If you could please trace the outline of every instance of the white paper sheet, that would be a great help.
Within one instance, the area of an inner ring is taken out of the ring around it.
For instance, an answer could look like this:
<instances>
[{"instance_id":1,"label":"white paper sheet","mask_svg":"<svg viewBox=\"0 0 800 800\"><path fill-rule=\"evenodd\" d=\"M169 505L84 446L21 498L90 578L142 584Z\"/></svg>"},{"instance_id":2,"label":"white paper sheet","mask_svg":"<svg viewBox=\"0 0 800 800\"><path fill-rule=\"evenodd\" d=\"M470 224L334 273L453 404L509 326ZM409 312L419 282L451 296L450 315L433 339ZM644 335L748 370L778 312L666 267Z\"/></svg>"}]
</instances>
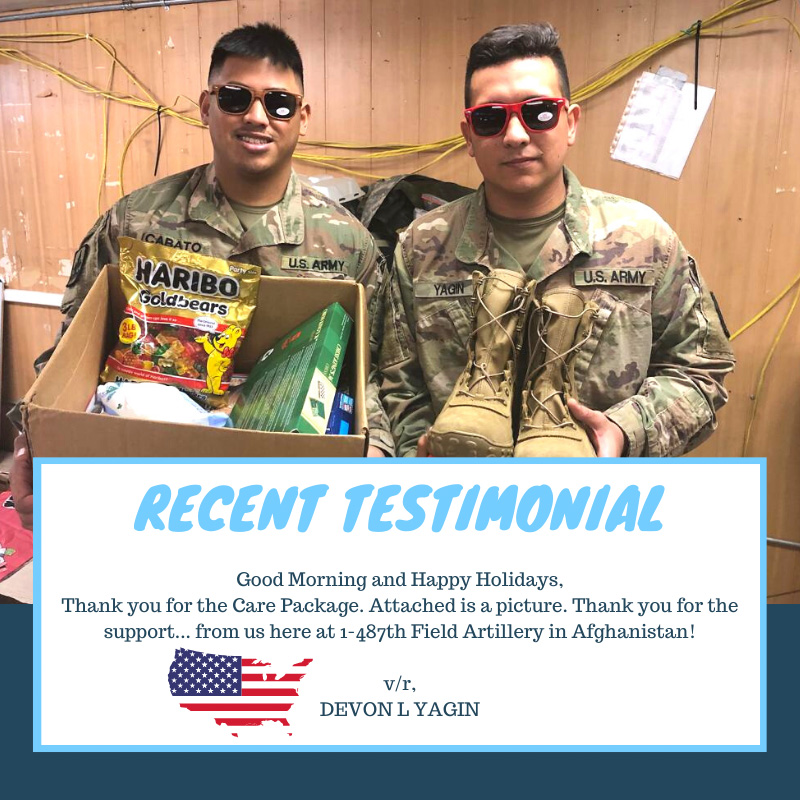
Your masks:
<instances>
[{"instance_id":1,"label":"white paper sheet","mask_svg":"<svg viewBox=\"0 0 800 800\"><path fill-rule=\"evenodd\" d=\"M694 109L694 84L686 82L683 74L661 68L658 74L645 72L636 81L611 146L611 158L676 179L680 177L714 95L714 88L698 86L697 109Z\"/></svg>"}]
</instances>

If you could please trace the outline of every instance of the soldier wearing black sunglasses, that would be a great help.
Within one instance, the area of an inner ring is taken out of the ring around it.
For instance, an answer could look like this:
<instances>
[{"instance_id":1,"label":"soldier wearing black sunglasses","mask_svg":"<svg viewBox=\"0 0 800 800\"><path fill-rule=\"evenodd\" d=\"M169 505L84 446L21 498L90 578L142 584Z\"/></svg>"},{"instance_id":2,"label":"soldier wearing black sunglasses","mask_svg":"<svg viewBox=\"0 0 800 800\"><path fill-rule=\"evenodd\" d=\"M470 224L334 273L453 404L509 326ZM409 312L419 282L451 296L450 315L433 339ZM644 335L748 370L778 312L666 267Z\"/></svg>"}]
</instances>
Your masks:
<instances>
[{"instance_id":1,"label":"soldier wearing black sunglasses","mask_svg":"<svg viewBox=\"0 0 800 800\"><path fill-rule=\"evenodd\" d=\"M300 181L290 162L299 138L306 132L311 108L304 98L302 59L294 42L282 29L263 23L236 29L222 36L212 51L208 88L200 97L201 118L209 130L213 147L213 162L161 180L125 196L100 217L77 250L62 303L65 330L104 264L118 262L117 236L124 235L159 244L260 266L264 275L348 279L363 283L370 304L383 267L383 258L366 229L344 209ZM32 497L30 457L23 434L16 439L12 488L23 523L32 526ZM372 380L367 389L367 406L370 428L370 455L393 454L393 441ZM52 353L52 348L37 359L37 369L41 369Z\"/></svg>"},{"instance_id":2,"label":"soldier wearing black sunglasses","mask_svg":"<svg viewBox=\"0 0 800 800\"><path fill-rule=\"evenodd\" d=\"M722 379L735 365L721 316L692 259L675 234L655 212L640 203L582 187L563 162L576 139L581 109L571 102L567 70L555 30L548 24L500 26L472 45L467 65L462 133L484 179L477 192L417 218L400 238L387 291L388 314L381 351L382 395L400 455L605 456L676 456L696 446L716 428L716 411L728 400Z\"/></svg>"}]
</instances>

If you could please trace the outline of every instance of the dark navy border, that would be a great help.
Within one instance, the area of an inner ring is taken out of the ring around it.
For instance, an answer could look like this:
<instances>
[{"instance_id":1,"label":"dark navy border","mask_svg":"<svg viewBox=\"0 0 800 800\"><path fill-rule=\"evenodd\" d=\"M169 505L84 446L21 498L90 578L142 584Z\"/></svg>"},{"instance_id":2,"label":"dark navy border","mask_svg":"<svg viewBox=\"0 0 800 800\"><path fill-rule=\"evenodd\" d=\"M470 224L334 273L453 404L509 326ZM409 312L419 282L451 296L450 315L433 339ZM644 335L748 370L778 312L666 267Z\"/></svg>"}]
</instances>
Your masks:
<instances>
[{"instance_id":1,"label":"dark navy border","mask_svg":"<svg viewBox=\"0 0 800 800\"><path fill-rule=\"evenodd\" d=\"M528 797L585 798L608 792L617 798L746 798L791 795L797 790L797 761L800 750L800 693L796 690L800 657L800 605L772 605L767 608L767 678L768 684L767 753L176 753L33 753L32 697L33 607L9 605L0 607L0 752L2 756L2 792L7 797L58 797L70 789L83 798L128 798L184 796L194 788L196 798L222 796L248 789L262 795L300 798L346 796L384 799L418 797L492 798L513 789Z\"/></svg>"}]
</instances>

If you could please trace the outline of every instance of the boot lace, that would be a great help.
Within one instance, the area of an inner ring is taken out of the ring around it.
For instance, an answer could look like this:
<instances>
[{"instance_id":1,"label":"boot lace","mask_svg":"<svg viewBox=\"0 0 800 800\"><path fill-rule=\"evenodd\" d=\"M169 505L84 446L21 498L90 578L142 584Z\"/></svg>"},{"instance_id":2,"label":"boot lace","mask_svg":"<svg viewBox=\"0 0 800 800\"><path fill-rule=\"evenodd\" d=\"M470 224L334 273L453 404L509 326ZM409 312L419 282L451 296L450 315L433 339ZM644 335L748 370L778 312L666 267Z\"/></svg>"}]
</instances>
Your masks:
<instances>
[{"instance_id":1,"label":"boot lace","mask_svg":"<svg viewBox=\"0 0 800 800\"><path fill-rule=\"evenodd\" d=\"M517 349L513 336L509 334L502 322L506 317L517 314L525 304L530 290L526 287L519 287L503 281L508 286L514 290L514 297L507 310L495 316L485 303L482 293L478 291L479 285L475 287L475 297L483 310L489 317L486 322L474 329L470 337L469 346L470 351L475 354L478 335L483 329L496 324L511 344L511 354L516 363ZM500 392L504 370L496 373L489 372L485 363L478 363L473 356L470 375L467 385L458 391L458 395L474 399L503 401L503 396ZM476 391L477 387L485 381L491 390L491 395L479 395Z\"/></svg>"},{"instance_id":2,"label":"boot lace","mask_svg":"<svg viewBox=\"0 0 800 800\"><path fill-rule=\"evenodd\" d=\"M587 314L594 317L594 309L588 305L580 313L573 315L566 314L553 310L545 304L530 310L535 317L535 343L543 346L546 354L543 362L533 369L529 368L523 385L527 386L534 382L540 374L547 370L553 364L558 363L561 371L562 385L566 385L568 377L568 369L572 359L591 336L591 326L585 326L585 334L564 352L558 353L547 341L546 335L549 322L554 317L582 320ZM556 390L543 397L538 397L530 390L527 395L547 416L554 427L571 427L575 425L568 416L564 418L548 406L554 398L560 397L564 407L566 407L566 397L564 391ZM534 362L533 354L535 347L531 330L534 325L528 325L527 351L531 355L530 362ZM522 428L540 428L545 426L525 424Z\"/></svg>"}]
</instances>

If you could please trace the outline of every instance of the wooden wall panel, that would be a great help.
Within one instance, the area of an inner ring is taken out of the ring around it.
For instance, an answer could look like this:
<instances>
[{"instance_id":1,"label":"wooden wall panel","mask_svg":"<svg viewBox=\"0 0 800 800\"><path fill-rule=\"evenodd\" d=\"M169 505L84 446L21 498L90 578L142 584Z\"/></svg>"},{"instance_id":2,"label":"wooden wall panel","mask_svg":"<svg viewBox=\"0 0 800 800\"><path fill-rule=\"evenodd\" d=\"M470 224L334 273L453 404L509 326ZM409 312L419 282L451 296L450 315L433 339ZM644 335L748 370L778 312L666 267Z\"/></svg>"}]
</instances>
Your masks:
<instances>
[{"instance_id":1,"label":"wooden wall panel","mask_svg":"<svg viewBox=\"0 0 800 800\"><path fill-rule=\"evenodd\" d=\"M650 180L650 173L610 160L609 147L632 87L636 75L631 75L584 104L583 129L574 148L574 159L570 163L585 183L614 193L638 198ZM607 4L597 4L589 16L587 67L591 76L603 71L625 54L634 52L652 43L655 20L656 0L645 0L632 6L627 2L614 2Z\"/></svg>"},{"instance_id":2,"label":"wooden wall panel","mask_svg":"<svg viewBox=\"0 0 800 800\"><path fill-rule=\"evenodd\" d=\"M98 214L97 192L99 176L99 167L95 142L102 125L102 105L96 98L61 81L55 90L60 100L61 118L59 130L62 134L59 141L64 148L65 168L56 175L49 176L48 191L55 192L51 202L69 206L69 236L61 244L65 247L70 264L64 263L58 273L59 283L52 286L52 291L62 291L70 272L72 255L78 244ZM68 74L86 79L93 75L95 63L99 67L99 49L83 41L53 47L50 60ZM62 32L84 32L89 30L89 16L57 18L57 29ZM112 184L119 181L116 168L105 179ZM120 187L111 185L111 197L117 196ZM142 146L140 142L132 155L136 158ZM29 27L33 30L35 26L30 22Z\"/></svg>"},{"instance_id":3,"label":"wooden wall panel","mask_svg":"<svg viewBox=\"0 0 800 800\"><path fill-rule=\"evenodd\" d=\"M223 34L239 25L238 12L238 6L236 0L225 1L205 4L198 6L198 38L199 48L197 68L197 91L196 96L190 95L195 102L199 102L199 94L208 86L208 74L211 54L215 43ZM205 163L212 160L213 154L210 139L202 130L199 137L201 145L202 158L196 159L196 163Z\"/></svg>"},{"instance_id":4,"label":"wooden wall panel","mask_svg":"<svg viewBox=\"0 0 800 800\"><path fill-rule=\"evenodd\" d=\"M400 0L395 4L378 4L373 8L372 29L371 77L372 86L371 121L372 141L379 143L405 143L414 144L420 142L420 99L425 93L419 81L409 81L406 76L420 73L420 36L422 0ZM397 174L414 170L425 162L418 157L404 157L400 159L371 161L370 168L382 174ZM381 87L380 91L375 91L375 87Z\"/></svg>"},{"instance_id":5,"label":"wooden wall panel","mask_svg":"<svg viewBox=\"0 0 800 800\"><path fill-rule=\"evenodd\" d=\"M748 320L794 276L798 266L785 258L792 241L785 232L777 253L775 235L781 197L777 192L779 167L780 148L797 132L788 132L783 123L797 113L797 96L786 93L791 72L790 51L798 47L784 24L776 21L758 25L759 35L736 36L723 40L720 53L719 76L708 183L701 212L708 225L704 240L704 258L718 260L717 280L725 289L726 316L734 330ZM796 490L796 445L800 431L800 418L786 402L797 390L797 322L796 318L770 367L747 455L768 457L768 531L775 537L798 539L796 520L799 501ZM757 379L761 366L789 305L788 297L776 310L737 340L735 346L739 364L730 384L731 398L720 433L705 449L712 455L741 455L744 432L752 410ZM797 560L787 551L772 551L768 563L769 594L780 594L797 587L800 582ZM781 1L769 9L771 14L793 15L795 4Z\"/></svg>"},{"instance_id":6,"label":"wooden wall panel","mask_svg":"<svg viewBox=\"0 0 800 800\"><path fill-rule=\"evenodd\" d=\"M40 70L30 69L26 75L31 105L29 123L31 154L31 182L34 188L33 195L28 197L25 205L36 210L28 218L28 232L32 239L29 256L34 259L27 269L28 286L39 291L50 291L51 280L57 283L62 260L72 258L68 247L69 223L73 208L68 201L52 207L53 196L40 189L54 180L54 176L66 173L65 146L60 132L62 116L59 79ZM43 44L29 48L38 56L49 60L54 52L53 44ZM43 20L39 30L54 32L57 28L54 20ZM31 23L27 23L26 28L31 29ZM59 291L57 284L52 290Z\"/></svg>"},{"instance_id":7,"label":"wooden wall panel","mask_svg":"<svg viewBox=\"0 0 800 800\"><path fill-rule=\"evenodd\" d=\"M323 141L327 139L326 90L327 83L326 70L326 16L324 7L314 0L281 0L281 25L297 43L303 59L305 97L311 108L311 117L306 139ZM298 162L298 169L306 174L318 174L321 170L315 166L302 165ZM315 148L300 148L312 152L325 152Z\"/></svg>"},{"instance_id":8,"label":"wooden wall panel","mask_svg":"<svg viewBox=\"0 0 800 800\"><path fill-rule=\"evenodd\" d=\"M59 310L54 308L44 309L34 306L18 304L7 304L4 321L3 388L7 398L18 398L23 396L32 383L35 377L32 361L24 365L16 363L15 355L21 351L41 353L52 345L60 328L61 316Z\"/></svg>"},{"instance_id":9,"label":"wooden wall panel","mask_svg":"<svg viewBox=\"0 0 800 800\"><path fill-rule=\"evenodd\" d=\"M332 142L355 143L371 140L371 112L372 88L370 76L371 60L371 0L328 0L325 4L325 58L326 92L325 110L327 139Z\"/></svg>"},{"instance_id":10,"label":"wooden wall panel","mask_svg":"<svg viewBox=\"0 0 800 800\"><path fill-rule=\"evenodd\" d=\"M464 67L470 46L473 40L469 23L469 17L460 11L462 4L456 0L437 0L437 2L423 4L421 15L420 70L420 139L425 142L437 141L460 133L458 125L463 109L463 85ZM442 179L473 186L478 182L477 169L473 175L474 165L463 148L455 154L440 162L426 172Z\"/></svg>"},{"instance_id":11,"label":"wooden wall panel","mask_svg":"<svg viewBox=\"0 0 800 800\"><path fill-rule=\"evenodd\" d=\"M153 16L148 14L146 23L141 21L141 11L126 13L102 13L89 16L90 32L114 47L118 59L135 73L142 73L145 81L156 81L156 85L148 87L158 99L162 88L157 79L157 67L149 62L159 48L158 26L153 24ZM101 192L100 208L94 208L94 219L120 197L120 188L117 184L120 160L124 144L138 123L145 118L145 112L136 112L128 106L114 102L108 102L109 130L105 176ZM113 77L113 88L117 91L134 93L134 87L127 77L101 49L91 46L91 72L87 77L94 85L105 89ZM97 184L101 177L104 152L102 133L104 100L98 102L97 128L94 137L87 140L85 151L87 162L85 191L91 192L96 196ZM152 179L152 162L148 172L142 166L142 179L135 175L129 182L126 177L125 186L126 192ZM145 150L137 150L134 159L145 158ZM141 45L146 35L147 46Z\"/></svg>"},{"instance_id":12,"label":"wooden wall panel","mask_svg":"<svg viewBox=\"0 0 800 800\"><path fill-rule=\"evenodd\" d=\"M478 36L496 25L548 19L559 28L574 87L636 49L656 42L725 6L730 0L540 0L500 0L491 4L475 0L229 0L204 5L107 13L20 24L0 23L0 33L53 30L90 32L111 42L122 60L165 105L182 93L194 102L205 85L209 53L219 35L241 23L266 20L282 24L299 43L306 67L306 94L313 108L308 139L359 143L428 142L458 135L463 106L463 73L469 47ZM663 64L693 76L694 41L684 40L585 104L578 140L567 161L584 183L637 198L655 208L681 235L720 301L730 329L739 328L796 276L800 263L800 79L800 43L779 18L741 30L733 37L702 39L699 81L718 92L681 179L676 181L611 161L608 149L636 75ZM101 151L102 102L45 75L0 59L0 273L11 288L61 292L72 251L96 217ZM800 465L795 455L800 434L799 310L775 353L761 397L749 454L769 457L769 533L774 536L798 539ZM732 400L721 415L719 432L697 453L718 456L740 456L759 371L790 302L789 298L736 342L739 367L728 383ZM51 340L57 311L10 305L7 321L5 402L23 393L32 379L31 359ZM65 45L17 45L96 85L106 84L110 60L86 41ZM169 120L165 131L159 176L211 159L207 134ZM108 171L103 188L102 207L118 198L121 147L145 115L144 111L112 103ZM124 189L132 190L153 180L157 129L153 123L133 142L125 166ZM769 550L769 593L791 598L800 587L800 560L789 551ZM481 177L464 149L426 169L427 174L475 187ZM761 16L790 17L800 25L800 6L792 0L777 0L769 6L734 18L727 27ZM388 175L422 167L433 155L366 163L371 171ZM120 72L114 88L139 93ZM301 165L302 173L322 173L320 165ZM303 147L304 152L338 153Z\"/></svg>"},{"instance_id":13,"label":"wooden wall panel","mask_svg":"<svg viewBox=\"0 0 800 800\"><path fill-rule=\"evenodd\" d=\"M0 278L5 284L11 280L17 268L16 256L10 230L7 226L10 222L11 196L11 183L9 175L9 156L7 151L6 138L2 84L4 65L0 58L0 209L4 210L0 224Z\"/></svg>"},{"instance_id":14,"label":"wooden wall panel","mask_svg":"<svg viewBox=\"0 0 800 800\"><path fill-rule=\"evenodd\" d=\"M198 5L184 5L171 7L167 13L161 14L160 42L163 88L161 96L166 104L172 105L180 111L197 115L195 103L206 84L199 76L196 69L187 70L187 66L199 64L199 44ZM189 169L198 163L197 155L206 136L202 129L189 126L171 118L161 123L164 134L162 151L159 163L158 178Z\"/></svg>"},{"instance_id":15,"label":"wooden wall panel","mask_svg":"<svg viewBox=\"0 0 800 800\"><path fill-rule=\"evenodd\" d=\"M157 126L154 121L141 131L132 142L126 156L121 180L119 173L123 146L134 131L147 117L146 112L121 107L113 103L114 111L123 115L122 136L117 150L116 142L105 183L105 200L103 211L123 194L150 180L169 174L166 164L170 159L173 142L167 142L166 138L172 133L172 123L163 119L164 138L164 150L158 176L154 174L158 143ZM165 90L165 75L162 63L162 55L165 38L161 31L161 22L169 16L161 9L141 9L133 13L120 15L108 14L98 15L109 18L121 16L124 23L125 39L125 52L124 63L133 73L138 81L162 104L169 105L173 100ZM124 87L139 97L143 94L123 75L116 75L114 86L120 90ZM104 38L114 34L105 28L112 20L98 20L106 32ZM147 42L147 46L139 47L130 43ZM98 50L95 57L102 58Z\"/></svg>"},{"instance_id":16,"label":"wooden wall panel","mask_svg":"<svg viewBox=\"0 0 800 800\"><path fill-rule=\"evenodd\" d=\"M797 521L800 516L800 494L797 490L797 444L800 440L800 415L796 411L796 399L800 394L800 370L797 363L800 350L800 326L795 316L791 321L776 351L764 385L752 437L751 454L768 456L768 496L769 526L776 536L800 542L800 530ZM780 114L780 126L773 181L773 214L771 234L768 246L767 292L773 295L800 272L800 130L800 43L790 38ZM780 602L800 602L800 592L789 594L792 589L800 590L800 552L780 550L768 562L768 584L770 594L780 594ZM768 341L759 326L745 334L760 343L759 361ZM782 320L792 301L794 292L772 313ZM794 23L800 27L800 7L795 2L792 9Z\"/></svg>"},{"instance_id":17,"label":"wooden wall panel","mask_svg":"<svg viewBox=\"0 0 800 800\"><path fill-rule=\"evenodd\" d=\"M514 22L518 23L542 21L550 21L560 33L561 46L568 68L571 86L576 87L591 77L590 53L587 44L591 35L596 5L585 0L547 0L536 4L536 16L532 19L529 12L530 4L522 0L516 0L515 7Z\"/></svg>"},{"instance_id":18,"label":"wooden wall panel","mask_svg":"<svg viewBox=\"0 0 800 800\"><path fill-rule=\"evenodd\" d=\"M704 262L717 262L719 284L732 282L731 290L726 289L725 313L730 326L735 329L752 317L775 293L768 285L767 265L774 211L774 175L789 35L785 25L767 23L758 29L773 32L724 39L721 48L707 191L697 209L707 223L703 241ZM776 313L760 322L757 329L739 338L734 346L740 363L730 385L733 397L726 412L724 434L709 446L717 455L723 447L728 454L740 455L743 432L752 407L751 395L762 359L780 321ZM771 11L791 12L790 3L778 3Z\"/></svg>"},{"instance_id":19,"label":"wooden wall panel","mask_svg":"<svg viewBox=\"0 0 800 800\"><path fill-rule=\"evenodd\" d=\"M280 0L238 0L239 14L238 25L253 24L260 22L268 22L280 25L281 9Z\"/></svg>"},{"instance_id":20,"label":"wooden wall panel","mask_svg":"<svg viewBox=\"0 0 800 800\"><path fill-rule=\"evenodd\" d=\"M679 181L653 174L647 174L648 180L639 199L656 209L673 228L679 232L682 241L694 256L724 307L726 299L717 280L717 271L713 262L707 265L702 252L703 234L706 227L702 216L696 212L698 202L705 195L709 173L709 162L715 107L713 102ZM689 82L694 83L695 46L693 39L685 39L649 62L646 68L655 72L663 64L686 74ZM679 30L688 28L686 4L673 4L657 3L652 40L661 41ZM699 63L699 85L716 87L721 43L720 39L701 39ZM725 5L721 0L696 0L691 5L691 14L696 18L706 18ZM625 167L629 171L640 171L633 167Z\"/></svg>"},{"instance_id":21,"label":"wooden wall panel","mask_svg":"<svg viewBox=\"0 0 800 800\"><path fill-rule=\"evenodd\" d=\"M0 65L0 102L2 106L2 123L4 130L4 159L6 163L6 175L9 182L4 219L2 224L5 276L8 285L29 286L35 282L35 271L36 257L31 251L33 246L30 233L30 220L36 212L34 186L31 176L34 168L30 132L30 122L31 106L27 81L27 68L10 65ZM26 276L25 268L31 269Z\"/></svg>"}]
</instances>

